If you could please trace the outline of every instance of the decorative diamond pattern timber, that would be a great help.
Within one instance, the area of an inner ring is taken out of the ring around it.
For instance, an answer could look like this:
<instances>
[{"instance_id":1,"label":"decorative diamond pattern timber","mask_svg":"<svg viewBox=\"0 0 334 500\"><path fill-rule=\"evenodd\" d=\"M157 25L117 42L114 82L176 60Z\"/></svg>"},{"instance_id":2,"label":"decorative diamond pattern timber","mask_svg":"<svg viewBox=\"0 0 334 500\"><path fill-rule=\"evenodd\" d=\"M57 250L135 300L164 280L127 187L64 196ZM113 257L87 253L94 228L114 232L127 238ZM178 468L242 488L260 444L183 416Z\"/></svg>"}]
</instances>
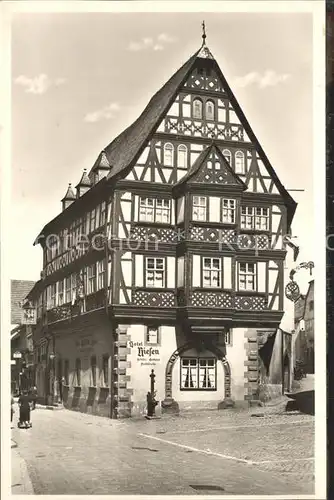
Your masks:
<instances>
[{"instance_id":1,"label":"decorative diamond pattern timber","mask_svg":"<svg viewBox=\"0 0 334 500\"><path fill-rule=\"evenodd\" d=\"M139 306L162 307L175 307L175 297L174 292L165 292L159 291L155 292L151 291L136 290L133 294L133 301L132 299L133 304Z\"/></svg>"},{"instance_id":2,"label":"decorative diamond pattern timber","mask_svg":"<svg viewBox=\"0 0 334 500\"><path fill-rule=\"evenodd\" d=\"M137 241L139 240L148 241L158 241L170 243L174 242L176 238L174 229L168 228L160 228L140 226L136 226L131 229L130 238Z\"/></svg>"}]
</instances>

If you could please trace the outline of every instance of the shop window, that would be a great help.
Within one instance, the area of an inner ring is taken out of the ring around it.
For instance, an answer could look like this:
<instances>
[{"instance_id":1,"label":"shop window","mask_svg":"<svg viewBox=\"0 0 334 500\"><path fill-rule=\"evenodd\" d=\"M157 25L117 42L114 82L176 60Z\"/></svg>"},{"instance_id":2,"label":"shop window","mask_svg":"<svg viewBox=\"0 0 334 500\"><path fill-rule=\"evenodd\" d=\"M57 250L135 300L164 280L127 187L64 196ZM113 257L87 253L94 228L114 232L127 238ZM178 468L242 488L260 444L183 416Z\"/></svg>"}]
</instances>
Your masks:
<instances>
[{"instance_id":1,"label":"shop window","mask_svg":"<svg viewBox=\"0 0 334 500\"><path fill-rule=\"evenodd\" d=\"M181 390L216 390L216 358L181 358Z\"/></svg>"}]
</instances>

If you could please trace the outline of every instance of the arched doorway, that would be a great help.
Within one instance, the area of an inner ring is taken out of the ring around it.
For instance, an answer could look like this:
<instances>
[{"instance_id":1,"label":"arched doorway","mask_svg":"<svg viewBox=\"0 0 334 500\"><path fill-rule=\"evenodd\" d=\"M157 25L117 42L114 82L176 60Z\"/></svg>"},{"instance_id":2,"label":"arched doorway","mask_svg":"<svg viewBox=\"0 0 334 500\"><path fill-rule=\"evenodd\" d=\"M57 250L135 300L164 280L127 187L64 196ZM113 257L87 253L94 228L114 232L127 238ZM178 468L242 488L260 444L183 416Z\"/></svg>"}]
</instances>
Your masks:
<instances>
[{"instance_id":1,"label":"arched doorway","mask_svg":"<svg viewBox=\"0 0 334 500\"><path fill-rule=\"evenodd\" d=\"M162 404L163 408L173 407L176 409L178 406L177 402L173 400L173 369L176 362L184 353L193 348L198 348L198 344L192 341L186 343L174 351L167 362L165 374L165 398ZM224 396L225 400L230 400L231 396L231 373L230 366L223 352L219 348L212 344L207 342L203 342L202 347L211 352L216 358L218 360L222 362L224 373Z\"/></svg>"}]
</instances>

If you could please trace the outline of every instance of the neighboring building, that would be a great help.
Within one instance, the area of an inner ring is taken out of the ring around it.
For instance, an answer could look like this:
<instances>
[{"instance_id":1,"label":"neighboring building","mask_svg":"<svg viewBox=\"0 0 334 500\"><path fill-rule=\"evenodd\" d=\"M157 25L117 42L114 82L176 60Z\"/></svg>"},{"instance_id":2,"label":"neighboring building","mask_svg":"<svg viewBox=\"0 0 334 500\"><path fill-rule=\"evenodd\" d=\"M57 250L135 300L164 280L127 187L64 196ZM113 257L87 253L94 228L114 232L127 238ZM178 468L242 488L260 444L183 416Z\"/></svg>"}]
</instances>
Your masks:
<instances>
[{"instance_id":1,"label":"neighboring building","mask_svg":"<svg viewBox=\"0 0 334 500\"><path fill-rule=\"evenodd\" d=\"M26 297L35 284L35 281L19 280L11 280L11 370L11 389L13 393L17 393L21 388L26 389L33 385L34 379L34 368L32 336L32 326L27 324L24 317L24 306Z\"/></svg>"},{"instance_id":2,"label":"neighboring building","mask_svg":"<svg viewBox=\"0 0 334 500\"><path fill-rule=\"evenodd\" d=\"M281 183L253 132L214 58L206 45L203 34L203 45L153 97L140 117L101 152L89 173L84 172L75 192L70 185L62 201L63 211L43 228L36 241L41 244L44 254L43 277L36 294L37 322L35 338L37 354L37 372L45 373L38 383L39 395L57 401L60 391L66 407L113 417L144 413L151 371L155 373L155 389L163 411L176 411L191 408L221 408L235 404L244 404L259 397L259 342L262 332L276 333L284 312L284 263L286 252L284 235L289 233L296 205Z\"/></svg>"},{"instance_id":3,"label":"neighboring building","mask_svg":"<svg viewBox=\"0 0 334 500\"><path fill-rule=\"evenodd\" d=\"M295 304L295 336L294 340L295 362L295 367L298 365L302 366L305 373L314 374L314 280L310 280L306 295L301 295Z\"/></svg>"}]
</instances>

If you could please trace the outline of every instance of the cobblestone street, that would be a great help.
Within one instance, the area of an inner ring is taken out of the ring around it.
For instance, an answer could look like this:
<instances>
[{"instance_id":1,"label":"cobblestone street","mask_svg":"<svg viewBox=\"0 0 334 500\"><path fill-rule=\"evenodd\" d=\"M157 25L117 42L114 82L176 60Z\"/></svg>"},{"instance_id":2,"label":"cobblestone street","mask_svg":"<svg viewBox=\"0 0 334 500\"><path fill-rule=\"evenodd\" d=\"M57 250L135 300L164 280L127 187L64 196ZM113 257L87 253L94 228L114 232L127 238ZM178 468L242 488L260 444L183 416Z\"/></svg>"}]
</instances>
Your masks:
<instances>
[{"instance_id":1,"label":"cobblestone street","mask_svg":"<svg viewBox=\"0 0 334 500\"><path fill-rule=\"evenodd\" d=\"M267 411L256 418L246 411L205 412L197 414L157 420L136 420L114 421L99 417L62 410L53 411L38 409L32 412L33 428L26 430L12 429L12 439L18 445L11 453L16 453L25 464L35 494L143 494L147 495L170 494L206 495L265 494L313 494L313 456L314 420L312 416L295 413L281 415L279 411ZM18 462L17 458L12 463L14 470Z\"/></svg>"}]
</instances>

